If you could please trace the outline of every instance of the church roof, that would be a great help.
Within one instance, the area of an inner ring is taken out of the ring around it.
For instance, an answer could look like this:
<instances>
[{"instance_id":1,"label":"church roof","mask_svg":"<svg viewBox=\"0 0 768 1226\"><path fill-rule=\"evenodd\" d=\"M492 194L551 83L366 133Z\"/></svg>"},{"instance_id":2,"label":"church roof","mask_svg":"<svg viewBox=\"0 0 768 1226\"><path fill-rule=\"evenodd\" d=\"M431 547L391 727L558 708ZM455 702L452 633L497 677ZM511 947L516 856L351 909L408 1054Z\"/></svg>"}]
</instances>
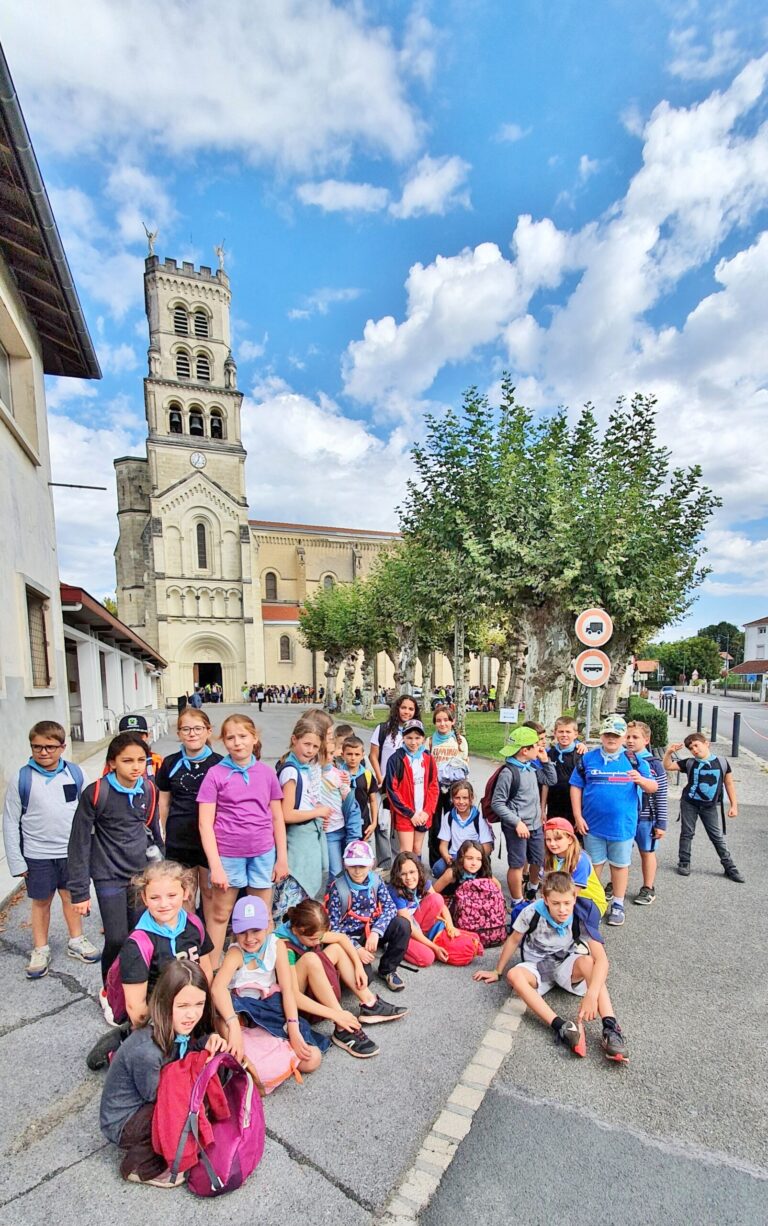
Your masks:
<instances>
[{"instance_id":1,"label":"church roof","mask_svg":"<svg viewBox=\"0 0 768 1226\"><path fill-rule=\"evenodd\" d=\"M166 660L130 628L121 621L84 589L61 583L60 590L64 623L87 625L100 638L111 642L137 658L145 659L161 669L167 666Z\"/></svg>"},{"instance_id":2,"label":"church roof","mask_svg":"<svg viewBox=\"0 0 768 1226\"><path fill-rule=\"evenodd\" d=\"M328 534L349 537L371 537L394 540L399 538L401 534L394 531L388 531L321 525L259 520L249 519L249 525L258 530L307 534Z\"/></svg>"}]
</instances>

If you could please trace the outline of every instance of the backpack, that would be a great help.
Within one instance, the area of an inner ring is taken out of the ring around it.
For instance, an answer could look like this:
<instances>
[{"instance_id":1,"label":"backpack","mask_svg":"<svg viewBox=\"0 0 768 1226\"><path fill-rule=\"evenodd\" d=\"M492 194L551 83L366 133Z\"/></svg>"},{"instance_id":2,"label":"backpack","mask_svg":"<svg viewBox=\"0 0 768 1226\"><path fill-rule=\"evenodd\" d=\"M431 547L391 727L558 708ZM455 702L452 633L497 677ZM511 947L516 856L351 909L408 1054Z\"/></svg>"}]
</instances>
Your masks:
<instances>
[{"instance_id":1,"label":"backpack","mask_svg":"<svg viewBox=\"0 0 768 1226\"><path fill-rule=\"evenodd\" d=\"M456 927L477 934L484 948L503 943L507 938L506 911L504 897L497 883L491 878L479 878L463 882L458 886L451 902L451 911Z\"/></svg>"},{"instance_id":2,"label":"backpack","mask_svg":"<svg viewBox=\"0 0 768 1226\"><path fill-rule=\"evenodd\" d=\"M302 771L297 769L296 772L294 808L298 810L300 808L303 791ZM286 765L286 761L284 758L278 760L275 766L275 770L278 777L278 781L281 782L280 776Z\"/></svg>"},{"instance_id":3,"label":"backpack","mask_svg":"<svg viewBox=\"0 0 768 1226\"><path fill-rule=\"evenodd\" d=\"M104 983L106 996L116 1023L121 1024L126 1021L128 1017L123 986L120 974L119 953L107 971ZM149 970L155 947L148 932L135 928L126 939L131 940L137 945L143 961ZM202 923L196 914L188 913L188 918L197 929L201 944L205 938L205 931Z\"/></svg>"},{"instance_id":4,"label":"backpack","mask_svg":"<svg viewBox=\"0 0 768 1226\"><path fill-rule=\"evenodd\" d=\"M288 1041L274 1036L259 1026L242 1028L242 1038L244 1057L257 1076L259 1092L267 1096L292 1076L300 1083L302 1078L298 1068L299 1061Z\"/></svg>"},{"instance_id":5,"label":"backpack","mask_svg":"<svg viewBox=\"0 0 768 1226\"><path fill-rule=\"evenodd\" d=\"M262 1159L265 1140L265 1125L262 1104L252 1075L228 1053L221 1052L212 1056L198 1076L191 1092L188 1117L181 1134L176 1156L171 1168L171 1179L178 1175L179 1166L188 1135L192 1135L198 1147L199 1160L189 1171L186 1184L189 1191L200 1197L214 1197L240 1188ZM198 1121L208 1084L221 1068L231 1073L223 1088L229 1109L229 1117L210 1121L214 1139L203 1149L200 1143Z\"/></svg>"},{"instance_id":6,"label":"backpack","mask_svg":"<svg viewBox=\"0 0 768 1226\"><path fill-rule=\"evenodd\" d=\"M480 804L481 813L485 820L490 824L498 822L499 818L492 808L493 793L502 771L506 769L510 770L513 775L509 793L509 799L513 799L517 794L520 784L520 772L518 768L509 762L505 762L496 769L487 782Z\"/></svg>"},{"instance_id":7,"label":"backpack","mask_svg":"<svg viewBox=\"0 0 768 1226\"><path fill-rule=\"evenodd\" d=\"M457 930L456 935L450 938L444 929L434 939L434 943L448 953L447 965L460 966L469 965L475 957L483 954L483 945L477 933Z\"/></svg>"},{"instance_id":8,"label":"backpack","mask_svg":"<svg viewBox=\"0 0 768 1226\"><path fill-rule=\"evenodd\" d=\"M577 944L582 940L579 914L579 906L585 903L590 907L596 905L590 900L577 898L573 913L572 927L571 929L574 943ZM525 955L524 948L526 940L536 929L542 917L538 912L534 912L528 928L524 934L519 948L521 961L525 961ZM513 911L511 917L512 923L523 908L531 903L524 902L523 907L518 906Z\"/></svg>"},{"instance_id":9,"label":"backpack","mask_svg":"<svg viewBox=\"0 0 768 1226\"><path fill-rule=\"evenodd\" d=\"M19 771L18 788L21 806L20 818L24 816L28 808L31 791L33 769L29 764L25 764ZM82 791L85 782L83 772L77 764L68 762L62 759L62 763L69 772L75 783L78 800Z\"/></svg>"},{"instance_id":10,"label":"backpack","mask_svg":"<svg viewBox=\"0 0 768 1226\"><path fill-rule=\"evenodd\" d=\"M309 896L296 878L290 874L275 885L273 893L272 912L272 917L276 924L281 921L286 911L292 907L298 905Z\"/></svg>"},{"instance_id":11,"label":"backpack","mask_svg":"<svg viewBox=\"0 0 768 1226\"><path fill-rule=\"evenodd\" d=\"M338 892L342 908L342 918L352 910L351 905L352 890L343 872L339 877L332 879ZM371 871L370 875L373 880L373 887L376 892L383 883L381 878L377 872ZM327 910L329 897L329 893L325 895L324 904Z\"/></svg>"}]
</instances>

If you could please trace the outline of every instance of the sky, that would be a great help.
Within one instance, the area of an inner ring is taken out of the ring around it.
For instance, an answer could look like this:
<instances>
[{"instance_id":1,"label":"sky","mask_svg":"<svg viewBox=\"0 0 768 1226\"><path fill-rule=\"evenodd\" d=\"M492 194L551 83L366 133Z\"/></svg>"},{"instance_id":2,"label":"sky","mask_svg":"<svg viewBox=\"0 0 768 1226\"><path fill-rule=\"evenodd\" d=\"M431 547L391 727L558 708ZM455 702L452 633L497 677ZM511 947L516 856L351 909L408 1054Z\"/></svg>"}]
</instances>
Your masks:
<instances>
[{"instance_id":1,"label":"sky","mask_svg":"<svg viewBox=\"0 0 768 1226\"><path fill-rule=\"evenodd\" d=\"M233 346L243 403L249 501L253 518L393 529L425 415L457 404L470 384L497 399L502 371L511 372L521 402L542 413L591 401L604 421L617 397L640 391L657 396L659 436L679 464L697 463L724 503L705 532L711 573L689 615L666 635L674 638L722 618L740 624L768 613L768 487L764 461L768 405L768 22L764 5L745 0L556 0L388 0L384 2L313 0L230 0L219 7L193 0L88 0L51 0L3 5L3 44L104 374L102 381L47 380L54 479L107 485L107 493L56 491L61 576L101 597L115 590L113 551L117 533L113 457L143 453L147 330L143 307L144 227L159 231L156 254L216 266L213 248L223 241L232 288Z\"/></svg>"}]
</instances>

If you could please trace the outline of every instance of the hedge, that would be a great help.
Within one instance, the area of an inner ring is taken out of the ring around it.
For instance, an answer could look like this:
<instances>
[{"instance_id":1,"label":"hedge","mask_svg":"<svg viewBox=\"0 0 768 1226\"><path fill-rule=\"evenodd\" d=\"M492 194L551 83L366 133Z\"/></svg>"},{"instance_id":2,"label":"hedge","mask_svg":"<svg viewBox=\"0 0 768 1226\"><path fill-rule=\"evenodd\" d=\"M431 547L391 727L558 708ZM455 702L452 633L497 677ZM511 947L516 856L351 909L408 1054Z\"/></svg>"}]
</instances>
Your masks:
<instances>
[{"instance_id":1,"label":"hedge","mask_svg":"<svg viewBox=\"0 0 768 1226\"><path fill-rule=\"evenodd\" d=\"M627 721L636 720L646 723L651 729L651 745L657 749L664 750L668 743L668 718L667 713L638 695L633 694L629 696L627 707Z\"/></svg>"}]
</instances>

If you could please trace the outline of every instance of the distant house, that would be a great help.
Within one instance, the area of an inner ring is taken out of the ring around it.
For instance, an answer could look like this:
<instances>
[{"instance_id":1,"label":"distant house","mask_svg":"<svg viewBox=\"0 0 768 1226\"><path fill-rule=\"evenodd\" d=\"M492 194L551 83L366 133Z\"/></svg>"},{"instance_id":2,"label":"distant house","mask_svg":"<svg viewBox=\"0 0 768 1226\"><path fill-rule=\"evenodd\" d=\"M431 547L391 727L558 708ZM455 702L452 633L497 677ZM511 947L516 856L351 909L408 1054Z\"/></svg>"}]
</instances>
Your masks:
<instances>
[{"instance_id":1,"label":"distant house","mask_svg":"<svg viewBox=\"0 0 768 1226\"><path fill-rule=\"evenodd\" d=\"M646 680L656 675L658 671L659 665L658 660L652 659L636 659L634 661L634 667L635 679L638 681Z\"/></svg>"},{"instance_id":2,"label":"distant house","mask_svg":"<svg viewBox=\"0 0 768 1226\"><path fill-rule=\"evenodd\" d=\"M768 643L768 617L764 617L745 624L744 662L766 661L768 654L766 647ZM748 668L747 672L765 671L764 667L760 669ZM743 667L739 666L740 671L744 671Z\"/></svg>"}]
</instances>

